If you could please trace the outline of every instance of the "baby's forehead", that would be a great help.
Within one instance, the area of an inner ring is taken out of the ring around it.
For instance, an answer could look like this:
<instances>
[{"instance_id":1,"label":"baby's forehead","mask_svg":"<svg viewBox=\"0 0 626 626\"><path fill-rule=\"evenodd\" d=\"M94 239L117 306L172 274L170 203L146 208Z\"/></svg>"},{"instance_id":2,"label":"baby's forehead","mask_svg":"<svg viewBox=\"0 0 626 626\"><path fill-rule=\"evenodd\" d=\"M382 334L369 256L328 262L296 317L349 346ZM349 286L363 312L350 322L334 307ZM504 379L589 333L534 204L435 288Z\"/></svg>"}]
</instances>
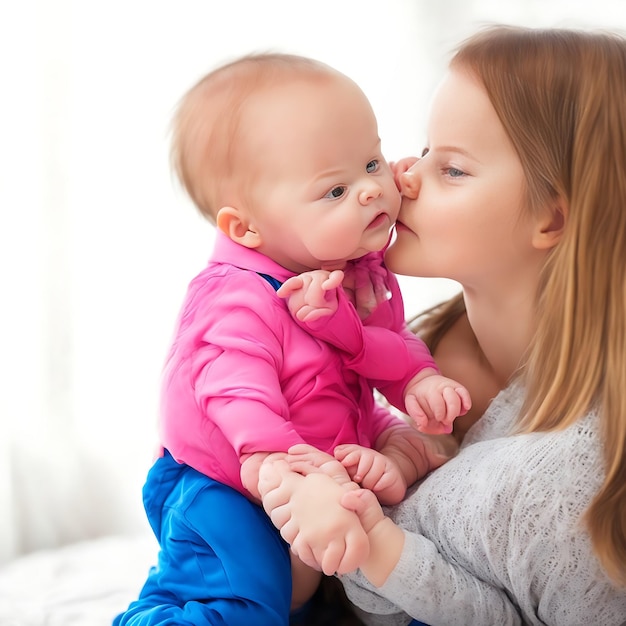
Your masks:
<instances>
[{"instance_id":1,"label":"baby's forehead","mask_svg":"<svg viewBox=\"0 0 626 626\"><path fill-rule=\"evenodd\" d=\"M250 119L255 120L248 132L252 131L260 116L272 117L272 109L278 108L289 111L291 107L303 107L308 100L320 101L332 92L338 98L341 91L360 90L351 79L327 66L297 62L296 64L259 62L257 58L241 61L210 74L188 93L186 101L182 108L187 110L191 118L196 118L196 123L191 123L190 128L210 125L215 132L220 126L227 136L233 138L237 135L236 131Z\"/></svg>"},{"instance_id":2,"label":"baby's forehead","mask_svg":"<svg viewBox=\"0 0 626 626\"><path fill-rule=\"evenodd\" d=\"M202 94L202 101L198 109L205 122L213 126L212 141L228 142L230 150L259 148L259 142L269 149L272 143L280 143L283 134L304 135L325 130L329 124L342 124L345 110L351 116L357 113L357 109L369 109L369 102L355 83L342 74L328 70L308 67L297 73L291 68L280 68L275 72L265 71L257 74L247 67L244 72L239 72L240 68L236 68L234 80L221 79L217 89L209 89Z\"/></svg>"},{"instance_id":3,"label":"baby's forehead","mask_svg":"<svg viewBox=\"0 0 626 626\"><path fill-rule=\"evenodd\" d=\"M268 157L270 153L289 154L331 149L330 145L340 141L352 143L356 140L355 133L377 134L377 124L366 96L354 82L342 73L321 64L297 59L295 63L286 62L281 58L278 63L248 59L241 61L209 75L195 87L185 109L179 117L181 134L188 143L190 156L197 165L195 179L211 170L218 179L242 173L242 163ZM358 129L345 139L347 128L358 125ZM318 135L326 138L322 147L316 139Z\"/></svg>"},{"instance_id":4,"label":"baby's forehead","mask_svg":"<svg viewBox=\"0 0 626 626\"><path fill-rule=\"evenodd\" d=\"M314 82L331 80L350 81L348 77L333 68L315 60L303 57L275 54L267 55L251 55L217 69L207 75L203 81L209 89L215 92L222 90L229 91L235 94L239 93L244 96L265 90L297 83L301 81Z\"/></svg>"},{"instance_id":5,"label":"baby's forehead","mask_svg":"<svg viewBox=\"0 0 626 626\"><path fill-rule=\"evenodd\" d=\"M297 55L268 53L270 54L254 54L243 57L230 64L226 64L207 76L211 80L215 80L217 84L223 82L232 86L236 89L240 89L253 91L299 83L301 81L309 82L313 84L334 82L341 83L355 83L349 77L333 67L315 59Z\"/></svg>"}]
</instances>

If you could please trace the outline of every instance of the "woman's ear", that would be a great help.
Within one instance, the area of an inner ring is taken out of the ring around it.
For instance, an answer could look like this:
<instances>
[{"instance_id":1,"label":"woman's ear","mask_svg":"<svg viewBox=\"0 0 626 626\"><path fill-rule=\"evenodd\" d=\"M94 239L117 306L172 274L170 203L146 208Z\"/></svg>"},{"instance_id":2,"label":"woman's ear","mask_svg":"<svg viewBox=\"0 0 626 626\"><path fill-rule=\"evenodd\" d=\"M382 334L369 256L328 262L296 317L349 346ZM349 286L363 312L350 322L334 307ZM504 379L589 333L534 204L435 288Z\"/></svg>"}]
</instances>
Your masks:
<instances>
[{"instance_id":1,"label":"woman's ear","mask_svg":"<svg viewBox=\"0 0 626 626\"><path fill-rule=\"evenodd\" d=\"M563 198L558 197L546 207L537 222L533 237L533 246L537 249L550 249L558 244L564 232L568 214L568 206Z\"/></svg>"},{"instance_id":2,"label":"woman's ear","mask_svg":"<svg viewBox=\"0 0 626 626\"><path fill-rule=\"evenodd\" d=\"M247 216L238 209L234 207L223 207L217 212L216 219L216 226L220 230L233 241L248 248L257 248L262 244L261 236L251 223Z\"/></svg>"}]
</instances>

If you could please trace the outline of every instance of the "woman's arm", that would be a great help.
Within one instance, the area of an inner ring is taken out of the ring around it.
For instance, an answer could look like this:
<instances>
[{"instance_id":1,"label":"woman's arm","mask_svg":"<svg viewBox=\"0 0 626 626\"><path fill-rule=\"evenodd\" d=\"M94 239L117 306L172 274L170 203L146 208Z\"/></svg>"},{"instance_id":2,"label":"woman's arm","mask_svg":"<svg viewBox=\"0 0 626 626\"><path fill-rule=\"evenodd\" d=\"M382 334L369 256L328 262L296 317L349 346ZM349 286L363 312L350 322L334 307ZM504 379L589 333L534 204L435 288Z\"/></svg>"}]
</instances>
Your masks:
<instances>
[{"instance_id":1,"label":"woman's arm","mask_svg":"<svg viewBox=\"0 0 626 626\"><path fill-rule=\"evenodd\" d=\"M366 612L386 614L391 606L396 611L400 609L413 618L431 624L445 623L450 626L472 624L504 624L512 626L522 623L520 614L503 589L491 585L444 558L433 543L421 535L404 531L383 514L374 495L366 490L345 492L342 503L358 514L370 541L369 555L360 566L361 577L358 573L344 575L341 579L350 600Z\"/></svg>"},{"instance_id":2,"label":"woman's arm","mask_svg":"<svg viewBox=\"0 0 626 626\"><path fill-rule=\"evenodd\" d=\"M339 573L351 571L358 566L369 581L357 572L341 578L351 601L367 612L385 614L402 610L414 618L433 624L503 624L514 626L522 622L517 610L503 590L490 585L444 557L427 537L404 531L384 516L375 496L369 491L343 487L341 503L350 507L367 532L369 550L359 549L359 556L353 551L344 560L342 528L333 526L333 520L326 519L323 530L317 523L311 523L310 517L320 510L319 495L331 490L338 493L342 488L334 479L317 468L309 466L310 474L296 476L282 460L274 470L280 474L290 473L290 480L298 481L297 498L285 488L285 480L278 481L262 472L259 486L265 508L283 537L306 564L319 569L332 557L333 562L343 563ZM306 472L308 467L300 466L299 471ZM353 529L351 522L344 527ZM352 567L345 567L349 560Z\"/></svg>"},{"instance_id":3,"label":"woman's arm","mask_svg":"<svg viewBox=\"0 0 626 626\"><path fill-rule=\"evenodd\" d=\"M523 623L520 613L503 589L495 587L470 574L462 568L447 561L438 553L435 546L422 535L405 532L403 550L395 569L381 587L376 587L358 571L340 577L349 600L368 613L383 615L402 611L413 618L431 624L445 624L449 626L466 626L470 624L498 624L513 626ZM418 569L414 568L416 559L421 559L424 566Z\"/></svg>"}]
</instances>

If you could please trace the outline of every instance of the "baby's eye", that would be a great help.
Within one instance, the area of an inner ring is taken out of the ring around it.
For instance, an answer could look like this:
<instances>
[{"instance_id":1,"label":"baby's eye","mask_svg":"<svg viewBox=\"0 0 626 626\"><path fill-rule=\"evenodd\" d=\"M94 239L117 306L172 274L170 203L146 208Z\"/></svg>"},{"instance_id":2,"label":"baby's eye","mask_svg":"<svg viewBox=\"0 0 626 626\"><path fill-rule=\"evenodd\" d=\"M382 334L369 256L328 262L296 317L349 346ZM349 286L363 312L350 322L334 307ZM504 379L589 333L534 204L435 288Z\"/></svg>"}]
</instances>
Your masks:
<instances>
[{"instance_id":1,"label":"baby's eye","mask_svg":"<svg viewBox=\"0 0 626 626\"><path fill-rule=\"evenodd\" d=\"M346 188L345 186L336 186L331 189L325 196L327 198L339 198L345 194Z\"/></svg>"},{"instance_id":2,"label":"baby's eye","mask_svg":"<svg viewBox=\"0 0 626 626\"><path fill-rule=\"evenodd\" d=\"M422 152L421 156L422 158L426 156L428 154L429 150L427 147L425 147Z\"/></svg>"},{"instance_id":3,"label":"baby's eye","mask_svg":"<svg viewBox=\"0 0 626 626\"><path fill-rule=\"evenodd\" d=\"M367 163L366 169L367 173L372 173L376 172L379 168L379 161L377 160L373 160Z\"/></svg>"}]
</instances>

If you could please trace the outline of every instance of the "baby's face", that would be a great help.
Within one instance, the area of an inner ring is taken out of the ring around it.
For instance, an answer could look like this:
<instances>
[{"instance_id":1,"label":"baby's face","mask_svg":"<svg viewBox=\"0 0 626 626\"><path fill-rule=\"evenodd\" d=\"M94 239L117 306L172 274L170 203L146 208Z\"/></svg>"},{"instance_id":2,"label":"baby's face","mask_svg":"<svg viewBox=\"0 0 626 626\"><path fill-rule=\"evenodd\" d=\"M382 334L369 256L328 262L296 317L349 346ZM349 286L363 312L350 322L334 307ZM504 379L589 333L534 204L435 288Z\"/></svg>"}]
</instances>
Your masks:
<instances>
[{"instance_id":1,"label":"baby's face","mask_svg":"<svg viewBox=\"0 0 626 626\"><path fill-rule=\"evenodd\" d=\"M399 211L400 197L391 171L382 154L376 119L366 98L354 83L341 77L325 80L302 80L261 95L254 104L241 131L249 142L246 158L251 162L237 164L254 172L254 182L247 194L251 205L252 224L261 237L262 243L258 250L292 271L298 272L320 268L341 268L347 261L381 249L386 245Z\"/></svg>"}]
</instances>

